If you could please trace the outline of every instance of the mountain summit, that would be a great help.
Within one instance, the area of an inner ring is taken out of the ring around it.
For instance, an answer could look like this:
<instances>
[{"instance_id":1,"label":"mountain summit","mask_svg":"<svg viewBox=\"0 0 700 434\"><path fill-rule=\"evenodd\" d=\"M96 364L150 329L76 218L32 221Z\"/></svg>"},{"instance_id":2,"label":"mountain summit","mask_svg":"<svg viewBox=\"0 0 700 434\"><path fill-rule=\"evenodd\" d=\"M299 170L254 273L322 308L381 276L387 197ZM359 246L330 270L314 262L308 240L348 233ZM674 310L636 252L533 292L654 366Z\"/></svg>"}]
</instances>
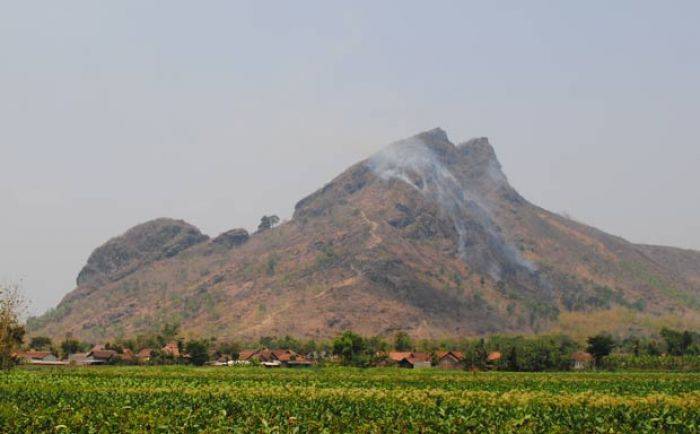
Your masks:
<instances>
[{"instance_id":1,"label":"mountain summit","mask_svg":"<svg viewBox=\"0 0 700 434\"><path fill-rule=\"evenodd\" d=\"M250 338L285 334L309 338L328 337L348 328L366 334L388 334L402 329L417 337L449 337L495 333L565 332L576 335L598 331L641 332L664 325L697 327L700 323L700 252L664 247L637 245L540 208L527 201L510 186L488 138L475 138L455 146L439 127L387 146L366 160L355 164L319 190L298 202L292 219L279 226L252 234L237 228L211 240L186 222L163 219L139 225L95 250L78 279L78 286L54 309L28 323L32 333L59 336L69 333L84 339L102 339L157 330L166 322L178 321L190 335Z\"/></svg>"}]
</instances>

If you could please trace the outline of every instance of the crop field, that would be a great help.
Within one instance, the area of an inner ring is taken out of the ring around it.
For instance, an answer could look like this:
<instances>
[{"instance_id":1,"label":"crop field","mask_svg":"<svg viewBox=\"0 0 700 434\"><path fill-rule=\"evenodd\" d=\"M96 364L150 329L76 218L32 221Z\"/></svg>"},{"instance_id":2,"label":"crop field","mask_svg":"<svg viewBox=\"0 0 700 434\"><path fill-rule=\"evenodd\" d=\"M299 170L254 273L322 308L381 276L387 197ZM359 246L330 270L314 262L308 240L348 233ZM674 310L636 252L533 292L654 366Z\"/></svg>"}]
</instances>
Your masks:
<instances>
[{"instance_id":1,"label":"crop field","mask_svg":"<svg viewBox=\"0 0 700 434\"><path fill-rule=\"evenodd\" d=\"M91 368L26 368L0 374L0 432L105 432L258 432L262 433L313 432L603 432L679 432L696 433L700 428L700 374L678 373L479 373L427 370L324 368L303 370L247 368L125 367L95 367Z\"/></svg>"}]
</instances>

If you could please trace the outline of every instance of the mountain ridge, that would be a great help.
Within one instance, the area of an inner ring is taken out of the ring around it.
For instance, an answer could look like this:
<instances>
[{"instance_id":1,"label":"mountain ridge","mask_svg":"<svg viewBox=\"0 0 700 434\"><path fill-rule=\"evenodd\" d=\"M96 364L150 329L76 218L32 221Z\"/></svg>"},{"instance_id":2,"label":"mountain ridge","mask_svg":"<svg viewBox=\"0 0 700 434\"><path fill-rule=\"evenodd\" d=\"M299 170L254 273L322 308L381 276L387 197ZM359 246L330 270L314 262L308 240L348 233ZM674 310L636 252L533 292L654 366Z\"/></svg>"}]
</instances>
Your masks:
<instances>
[{"instance_id":1,"label":"mountain ridge","mask_svg":"<svg viewBox=\"0 0 700 434\"><path fill-rule=\"evenodd\" d=\"M657 246L638 245L558 215L530 203L511 186L488 139L479 137L454 145L444 130L437 128L391 144L341 173L326 185L297 202L292 219L274 228L249 234L244 230L231 230L211 240L189 224L172 220L160 221L161 229L135 239L148 240L134 250L133 235L114 239L97 249L86 267L93 279L79 279L78 287L63 299L56 309L29 322L31 332L57 336L67 333L94 340L156 330L164 321L178 320L190 334L248 338L288 334L313 338L327 337L349 328L368 334L385 334L404 329L416 337L449 337L495 333L532 333L559 330L567 324L620 310L634 319L614 322L611 327L629 332L644 332L657 322L679 322L687 326L700 324L700 252ZM98 261L93 256L111 242L109 252L126 253L127 260L113 259ZM141 224L130 231L145 231ZM95 268L98 262L112 267ZM120 240L133 247L119 246Z\"/></svg>"}]
</instances>

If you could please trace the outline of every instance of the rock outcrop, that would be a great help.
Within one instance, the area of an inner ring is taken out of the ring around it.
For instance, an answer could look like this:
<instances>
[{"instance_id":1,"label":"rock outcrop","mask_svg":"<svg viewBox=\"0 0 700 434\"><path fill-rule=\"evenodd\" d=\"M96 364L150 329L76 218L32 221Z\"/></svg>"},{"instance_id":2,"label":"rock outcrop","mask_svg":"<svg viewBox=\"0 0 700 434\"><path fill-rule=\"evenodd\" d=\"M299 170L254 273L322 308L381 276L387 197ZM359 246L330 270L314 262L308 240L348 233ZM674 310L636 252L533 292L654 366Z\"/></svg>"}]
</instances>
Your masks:
<instances>
[{"instance_id":1,"label":"rock outcrop","mask_svg":"<svg viewBox=\"0 0 700 434\"><path fill-rule=\"evenodd\" d=\"M87 263L77 277L77 285L82 286L96 286L123 278L147 264L160 259L174 256L186 249L194 245L207 240L207 236L202 234L197 228L181 220L176 220L165 218L160 218L135 226L122 235L110 240L95 250L88 259Z\"/></svg>"},{"instance_id":2,"label":"rock outcrop","mask_svg":"<svg viewBox=\"0 0 700 434\"><path fill-rule=\"evenodd\" d=\"M228 248L238 247L246 242L249 238L249 234L247 230L241 228L237 228L225 232L214 238L212 241L215 244L224 246Z\"/></svg>"}]
</instances>

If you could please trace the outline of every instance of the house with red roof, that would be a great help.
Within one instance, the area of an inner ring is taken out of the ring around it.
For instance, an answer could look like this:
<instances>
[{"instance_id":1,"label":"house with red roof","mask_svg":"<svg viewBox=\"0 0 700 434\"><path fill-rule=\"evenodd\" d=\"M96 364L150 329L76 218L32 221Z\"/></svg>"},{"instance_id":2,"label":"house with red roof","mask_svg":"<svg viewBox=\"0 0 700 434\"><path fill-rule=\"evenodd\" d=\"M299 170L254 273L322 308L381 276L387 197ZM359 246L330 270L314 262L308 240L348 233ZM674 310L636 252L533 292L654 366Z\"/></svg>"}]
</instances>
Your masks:
<instances>
[{"instance_id":1,"label":"house with red roof","mask_svg":"<svg viewBox=\"0 0 700 434\"><path fill-rule=\"evenodd\" d=\"M573 353L571 357L572 361L572 368L575 370L581 370L586 369L591 367L593 359L593 357L590 353L582 351L578 351Z\"/></svg>"},{"instance_id":2,"label":"house with red roof","mask_svg":"<svg viewBox=\"0 0 700 434\"><path fill-rule=\"evenodd\" d=\"M140 350L139 350L134 357L141 363L145 363L149 362L152 356L153 352L153 350L149 348L144 348Z\"/></svg>"},{"instance_id":3,"label":"house with red roof","mask_svg":"<svg viewBox=\"0 0 700 434\"><path fill-rule=\"evenodd\" d=\"M93 350L87 353L87 359L91 362L88 364L106 364L114 361L118 359L119 357L118 353L114 350L100 349L102 350Z\"/></svg>"},{"instance_id":4,"label":"house with red roof","mask_svg":"<svg viewBox=\"0 0 700 434\"><path fill-rule=\"evenodd\" d=\"M386 354L386 358L379 364L382 366L395 365L401 367L413 369L420 368L427 368L431 367L431 356L429 353L421 352L415 352L411 351L407 352L393 351Z\"/></svg>"},{"instance_id":5,"label":"house with red roof","mask_svg":"<svg viewBox=\"0 0 700 434\"><path fill-rule=\"evenodd\" d=\"M436 353L437 367L444 369L461 369L463 366L464 355L462 352L454 351L440 351Z\"/></svg>"},{"instance_id":6,"label":"house with red roof","mask_svg":"<svg viewBox=\"0 0 700 434\"><path fill-rule=\"evenodd\" d=\"M176 358L181 356L180 350L177 342L169 342L162 348L162 352L166 354Z\"/></svg>"},{"instance_id":7,"label":"house with red roof","mask_svg":"<svg viewBox=\"0 0 700 434\"><path fill-rule=\"evenodd\" d=\"M15 356L20 362L35 365L59 365L66 364L66 362L60 360L54 355L50 352L44 351L37 351L31 350L29 351L16 353Z\"/></svg>"},{"instance_id":8,"label":"house with red roof","mask_svg":"<svg viewBox=\"0 0 700 434\"><path fill-rule=\"evenodd\" d=\"M305 367L310 366L314 363L312 361L290 349L276 349L272 350L265 348L257 350L242 350L239 354L239 361L248 362L257 361L267 367L275 367L279 366L290 367Z\"/></svg>"}]
</instances>

